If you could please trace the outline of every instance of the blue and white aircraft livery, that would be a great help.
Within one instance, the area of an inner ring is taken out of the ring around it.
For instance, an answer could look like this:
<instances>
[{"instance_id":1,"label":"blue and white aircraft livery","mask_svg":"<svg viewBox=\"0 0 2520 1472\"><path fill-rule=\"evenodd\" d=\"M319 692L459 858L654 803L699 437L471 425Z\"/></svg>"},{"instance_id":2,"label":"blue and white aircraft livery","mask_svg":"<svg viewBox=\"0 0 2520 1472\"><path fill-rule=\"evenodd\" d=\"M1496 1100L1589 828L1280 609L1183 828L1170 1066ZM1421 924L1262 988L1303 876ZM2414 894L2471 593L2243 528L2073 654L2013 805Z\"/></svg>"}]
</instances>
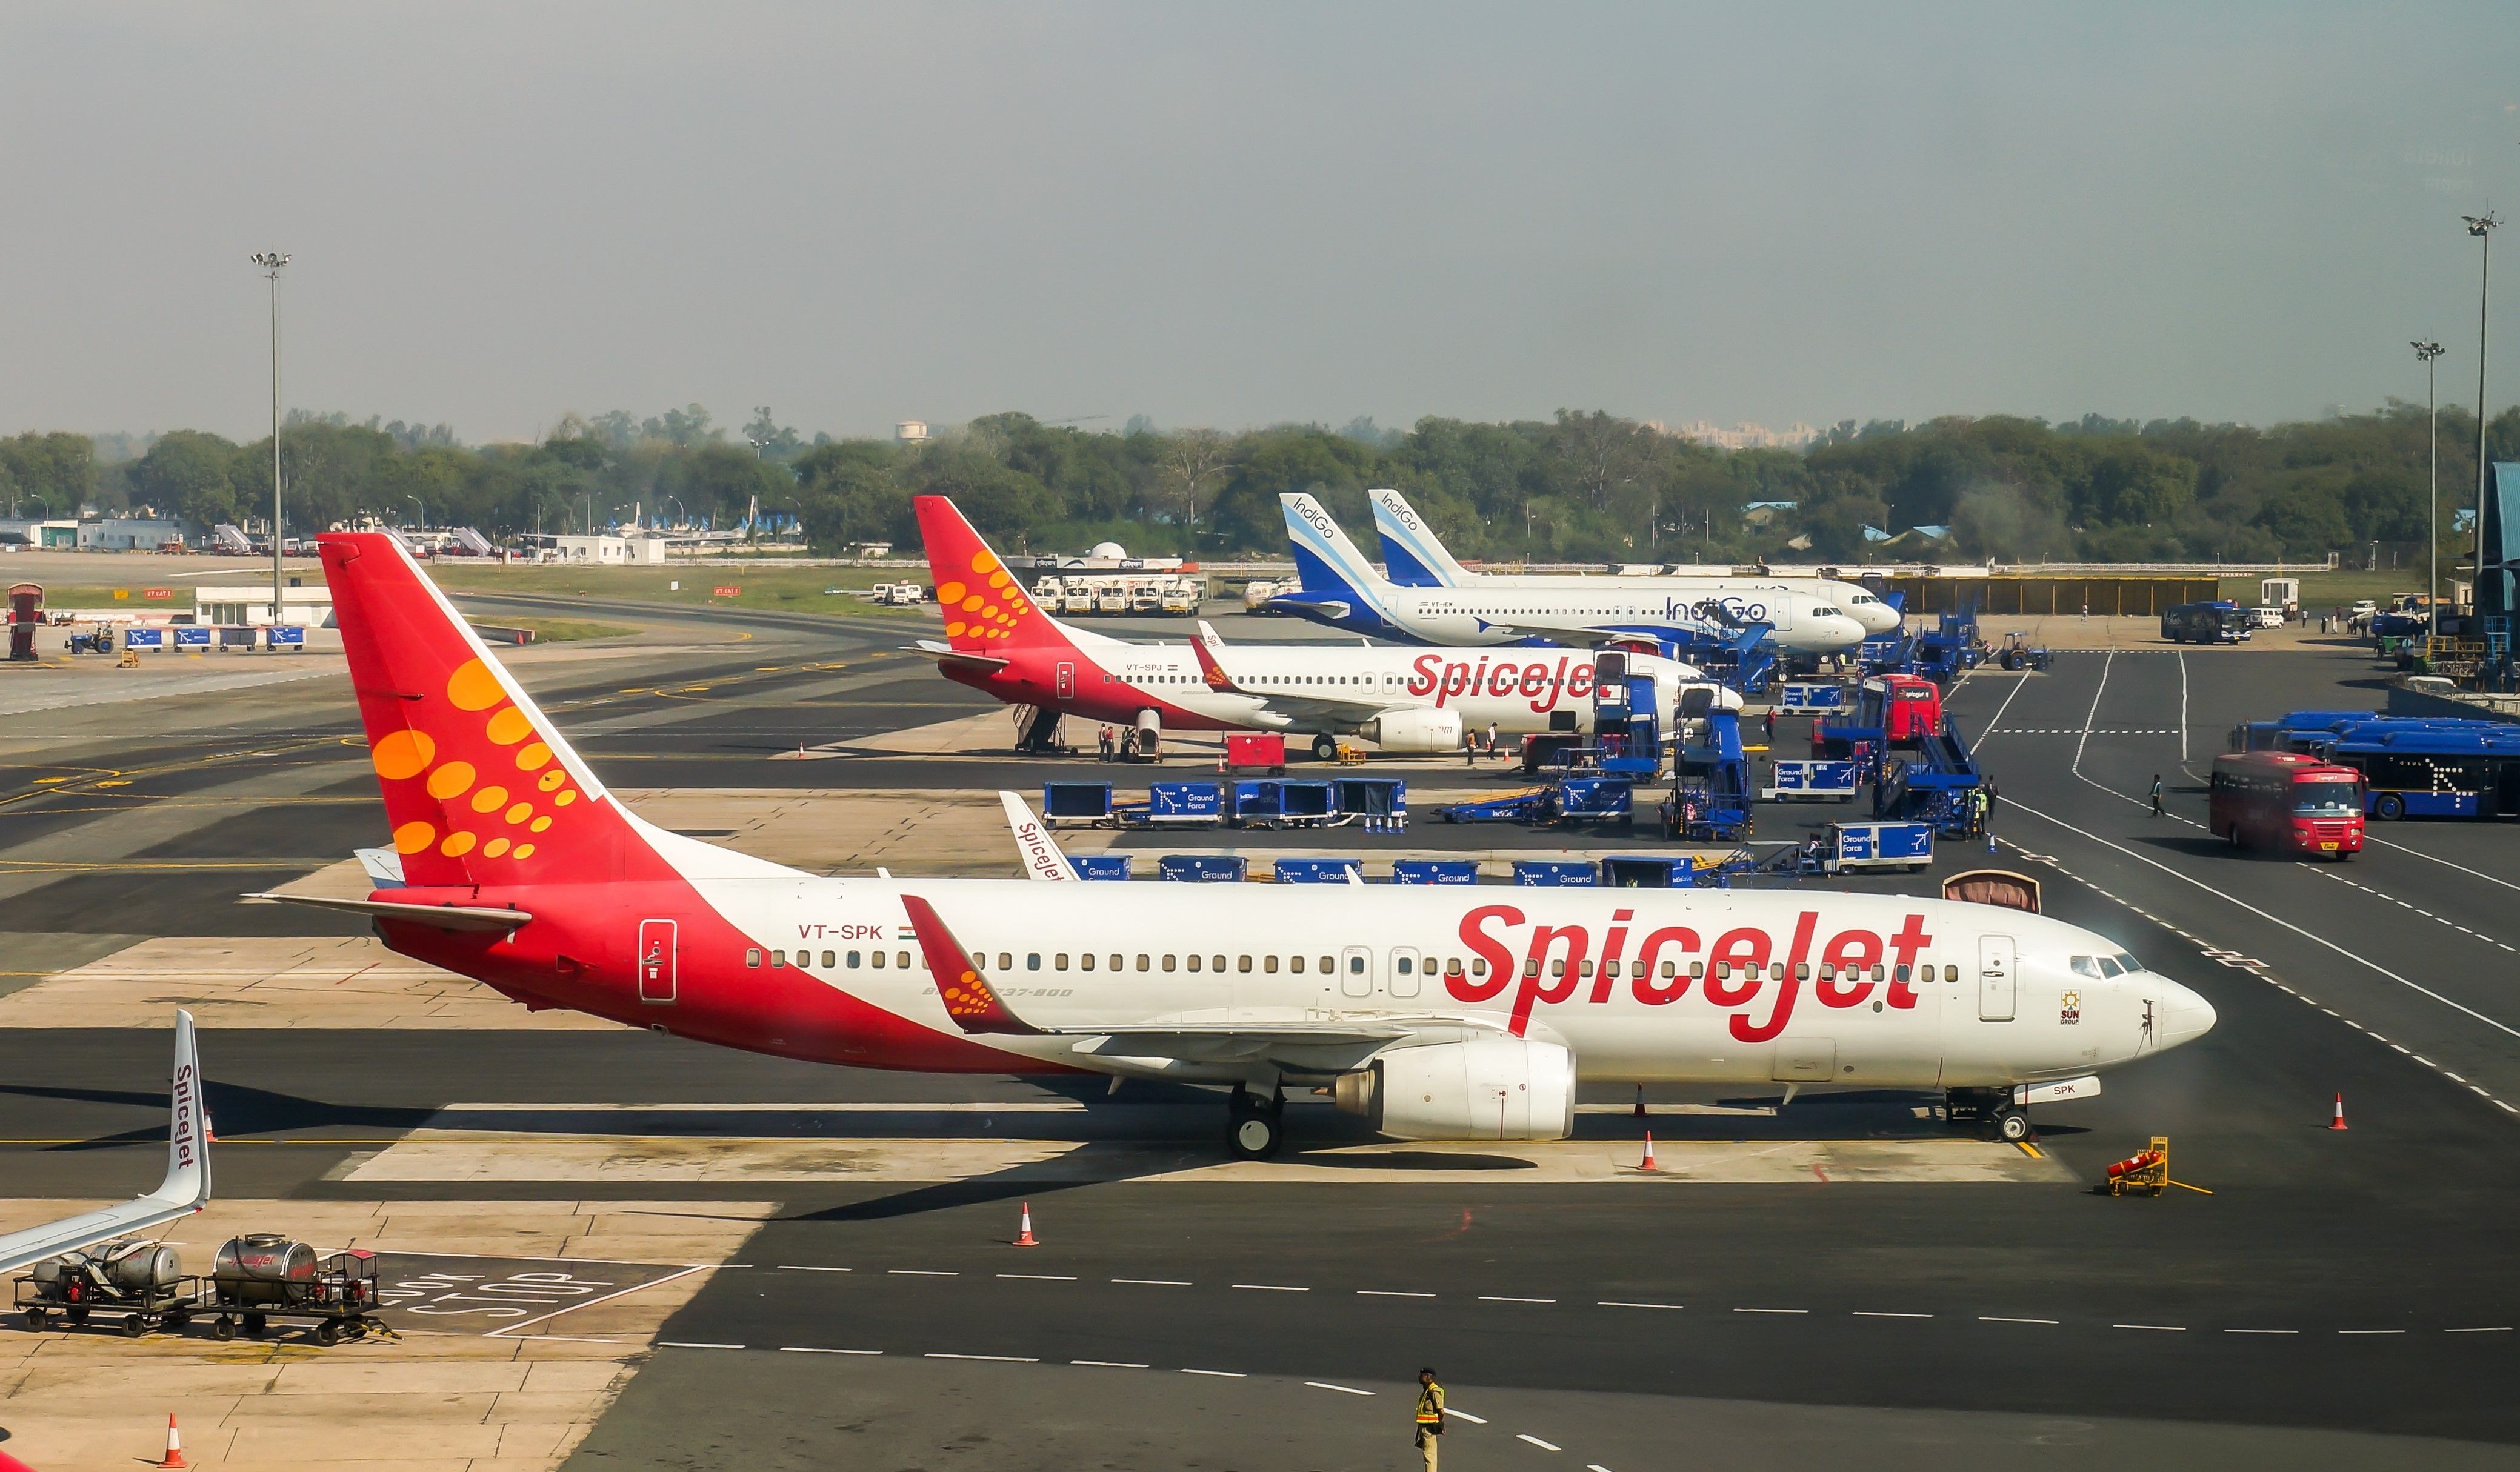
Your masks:
<instances>
[{"instance_id":1,"label":"blue and white aircraft livery","mask_svg":"<svg viewBox=\"0 0 2520 1472\"><path fill-rule=\"evenodd\" d=\"M1312 496L1296 493L1281 495L1301 588L1273 600L1270 606L1358 633L1451 647L1501 645L1543 639L1586 643L1636 637L1662 640L1723 636L1743 623L1766 623L1768 641L1783 651L1825 653L1853 649L1867 637L1862 622L1807 597L1774 595L1754 600L1760 615L1750 616L1707 594L1685 595L1627 579L1567 579L1561 587L1407 587L1383 578Z\"/></svg>"},{"instance_id":2,"label":"blue and white aircraft livery","mask_svg":"<svg viewBox=\"0 0 2520 1472\"><path fill-rule=\"evenodd\" d=\"M1785 576L1729 577L1713 574L1660 573L1618 577L1612 588L1667 596L1701 609L1720 607L1737 621L1778 623L1775 614L1793 621L1834 612L1853 617L1869 637L1896 632L1902 625L1901 613L1863 586L1840 579ZM1389 579L1404 586L1484 591L1540 589L1597 591L1607 581L1601 576L1476 573L1460 565L1433 531L1431 523L1395 488L1369 490Z\"/></svg>"}]
</instances>

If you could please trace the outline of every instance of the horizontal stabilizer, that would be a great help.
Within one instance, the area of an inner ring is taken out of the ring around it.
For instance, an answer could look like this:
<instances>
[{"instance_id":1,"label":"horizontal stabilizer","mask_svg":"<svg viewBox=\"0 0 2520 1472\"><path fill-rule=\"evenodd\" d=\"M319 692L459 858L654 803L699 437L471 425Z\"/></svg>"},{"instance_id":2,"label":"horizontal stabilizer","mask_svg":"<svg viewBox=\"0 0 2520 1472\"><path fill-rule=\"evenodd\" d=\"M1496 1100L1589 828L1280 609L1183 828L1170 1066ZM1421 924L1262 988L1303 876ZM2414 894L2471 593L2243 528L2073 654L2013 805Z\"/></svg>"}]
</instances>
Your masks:
<instances>
[{"instance_id":1,"label":"horizontal stabilizer","mask_svg":"<svg viewBox=\"0 0 2520 1472\"><path fill-rule=\"evenodd\" d=\"M508 932L521 927L533 918L531 914L518 909L408 903L391 901L336 898L281 893L254 893L241 897L248 902L295 904L364 914L458 932Z\"/></svg>"}]
</instances>

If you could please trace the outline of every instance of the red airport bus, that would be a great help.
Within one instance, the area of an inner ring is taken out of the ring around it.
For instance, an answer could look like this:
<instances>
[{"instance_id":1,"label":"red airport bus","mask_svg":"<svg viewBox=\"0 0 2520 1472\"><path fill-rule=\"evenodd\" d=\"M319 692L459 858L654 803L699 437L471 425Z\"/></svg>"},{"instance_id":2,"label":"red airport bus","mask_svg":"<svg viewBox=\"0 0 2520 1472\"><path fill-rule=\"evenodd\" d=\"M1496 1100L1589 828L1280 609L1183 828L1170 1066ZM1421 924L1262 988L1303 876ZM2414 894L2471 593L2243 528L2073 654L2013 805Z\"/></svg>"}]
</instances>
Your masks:
<instances>
[{"instance_id":1,"label":"red airport bus","mask_svg":"<svg viewBox=\"0 0 2520 1472\"><path fill-rule=\"evenodd\" d=\"M1864 682L1859 700L1864 713L1872 718L1858 724L1880 726L1890 746L1920 746L1926 738L1941 734L1941 691L1932 682L1913 676L1894 674Z\"/></svg>"},{"instance_id":2,"label":"red airport bus","mask_svg":"<svg viewBox=\"0 0 2520 1472\"><path fill-rule=\"evenodd\" d=\"M2364 841L2362 774L2298 752L2255 751L2223 754L2214 760L2210 781L2210 829L2235 846L2250 844L2343 860L2362 849Z\"/></svg>"}]
</instances>

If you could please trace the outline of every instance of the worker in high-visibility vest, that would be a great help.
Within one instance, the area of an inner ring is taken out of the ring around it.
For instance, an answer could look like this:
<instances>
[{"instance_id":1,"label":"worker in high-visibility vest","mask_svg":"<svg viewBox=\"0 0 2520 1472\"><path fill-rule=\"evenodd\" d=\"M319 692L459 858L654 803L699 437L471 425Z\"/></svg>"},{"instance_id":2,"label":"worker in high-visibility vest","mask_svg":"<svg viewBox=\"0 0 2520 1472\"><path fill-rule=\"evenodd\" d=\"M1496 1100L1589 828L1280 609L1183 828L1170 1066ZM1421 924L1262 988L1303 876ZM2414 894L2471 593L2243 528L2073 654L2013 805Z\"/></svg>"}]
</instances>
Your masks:
<instances>
[{"instance_id":1,"label":"worker in high-visibility vest","mask_svg":"<svg viewBox=\"0 0 2520 1472\"><path fill-rule=\"evenodd\" d=\"M1421 1368L1419 1375L1420 1393L1417 1401L1415 1445L1420 1450L1425 1468L1432 1472L1437 1468L1440 1438L1444 1430L1443 1416L1446 1395L1432 1368Z\"/></svg>"}]
</instances>

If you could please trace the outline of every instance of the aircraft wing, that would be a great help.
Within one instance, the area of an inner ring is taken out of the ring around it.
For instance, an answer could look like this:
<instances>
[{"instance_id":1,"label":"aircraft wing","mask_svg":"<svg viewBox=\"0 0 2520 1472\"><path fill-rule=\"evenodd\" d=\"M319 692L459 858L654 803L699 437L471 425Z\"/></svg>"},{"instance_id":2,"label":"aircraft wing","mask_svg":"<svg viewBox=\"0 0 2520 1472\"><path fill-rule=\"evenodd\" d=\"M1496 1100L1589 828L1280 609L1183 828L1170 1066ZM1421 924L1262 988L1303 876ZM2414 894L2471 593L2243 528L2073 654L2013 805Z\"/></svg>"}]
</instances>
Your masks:
<instances>
[{"instance_id":1,"label":"aircraft wing","mask_svg":"<svg viewBox=\"0 0 2520 1472\"><path fill-rule=\"evenodd\" d=\"M1341 730L1352 730L1391 709L1387 701L1367 697L1349 698L1327 694L1297 693L1254 689L1238 682L1221 662L1217 652L1224 644L1205 620L1198 622L1199 635L1190 642L1207 687L1216 692L1239 694L1259 703L1259 716L1280 729L1319 730L1327 727Z\"/></svg>"},{"instance_id":2,"label":"aircraft wing","mask_svg":"<svg viewBox=\"0 0 2520 1472\"><path fill-rule=\"evenodd\" d=\"M1023 798L1013 792L1002 789L999 794L1010 824L1012 834L1029 878L1050 881L1078 881L1081 876L1045 825L1035 816Z\"/></svg>"},{"instance_id":3,"label":"aircraft wing","mask_svg":"<svg viewBox=\"0 0 2520 1472\"><path fill-rule=\"evenodd\" d=\"M452 931L512 932L532 920L532 914L518 909L426 904L370 899L365 900L281 893L252 893L240 897L247 902L295 904L358 914Z\"/></svg>"},{"instance_id":4,"label":"aircraft wing","mask_svg":"<svg viewBox=\"0 0 2520 1472\"><path fill-rule=\"evenodd\" d=\"M988 674L1005 667L1011 662L1007 659L954 650L947 645L933 641L920 640L915 647L917 651L936 660L940 667L958 667Z\"/></svg>"},{"instance_id":5,"label":"aircraft wing","mask_svg":"<svg viewBox=\"0 0 2520 1472\"><path fill-rule=\"evenodd\" d=\"M11 1272L35 1262L110 1238L141 1231L201 1210L211 1198L211 1176L207 1153L202 1079L196 1052L194 1019L188 1011L178 1010L171 1080L169 1155L165 1176L156 1190L125 1203L0 1236L0 1273Z\"/></svg>"}]
</instances>

